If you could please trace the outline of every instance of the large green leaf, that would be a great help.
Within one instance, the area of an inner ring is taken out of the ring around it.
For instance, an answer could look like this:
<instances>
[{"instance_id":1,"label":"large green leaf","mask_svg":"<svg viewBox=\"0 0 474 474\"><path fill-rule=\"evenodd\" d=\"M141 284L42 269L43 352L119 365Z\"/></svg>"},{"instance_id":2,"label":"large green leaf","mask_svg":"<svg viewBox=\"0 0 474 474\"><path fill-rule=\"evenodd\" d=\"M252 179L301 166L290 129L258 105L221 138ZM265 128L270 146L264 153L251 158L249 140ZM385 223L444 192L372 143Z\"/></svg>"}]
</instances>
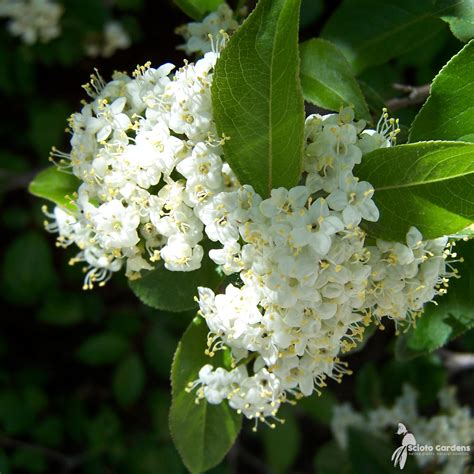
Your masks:
<instances>
[{"instance_id":1,"label":"large green leaf","mask_svg":"<svg viewBox=\"0 0 474 474\"><path fill-rule=\"evenodd\" d=\"M76 192L80 184L80 182L74 175L60 171L55 165L38 173L29 186L29 192L34 195L53 202L62 207L72 210L76 209L71 200L73 193Z\"/></svg>"},{"instance_id":2,"label":"large green leaf","mask_svg":"<svg viewBox=\"0 0 474 474\"><path fill-rule=\"evenodd\" d=\"M321 39L312 39L300 44L301 66L300 75L304 99L316 105L329 110L337 111L343 106L353 106L356 116L370 121L371 119L368 108L359 86L353 75L351 68L341 51L328 41Z\"/></svg>"},{"instance_id":3,"label":"large green leaf","mask_svg":"<svg viewBox=\"0 0 474 474\"><path fill-rule=\"evenodd\" d=\"M216 266L207 255L207 249L205 249L205 253L200 269L190 272L176 272L167 270L162 263L158 263L157 267L150 271L142 272L143 276L139 279L129 281L129 286L139 299L145 304L154 308L172 312L182 312L194 309L198 306L195 300L198 285L215 289L223 278L218 271Z\"/></svg>"},{"instance_id":4,"label":"large green leaf","mask_svg":"<svg viewBox=\"0 0 474 474\"><path fill-rule=\"evenodd\" d=\"M469 226L474 220L474 144L455 142L422 142L378 149L365 156L355 171L356 176L371 183L375 189L374 200L380 211L380 218L377 222L364 224L369 234L374 237L397 241L405 241L406 234L411 226L416 226L427 240L454 233Z\"/></svg>"},{"instance_id":5,"label":"large green leaf","mask_svg":"<svg viewBox=\"0 0 474 474\"><path fill-rule=\"evenodd\" d=\"M206 13L216 10L219 5L224 1L222 0L174 0L174 3L185 13L193 19L199 21L204 17Z\"/></svg>"},{"instance_id":6,"label":"large green leaf","mask_svg":"<svg viewBox=\"0 0 474 474\"><path fill-rule=\"evenodd\" d=\"M232 446L241 428L242 417L225 402L218 405L212 405L203 400L196 404L195 399L195 394L186 392L187 385L198 378L198 373L202 366L210 363L214 366L224 366L223 351L219 351L212 359L204 354L207 344L208 329L203 319L197 317L192 322L184 334L177 348L173 362L171 375L172 389L172 402L169 419L171 435L186 467L193 473L203 472L218 464Z\"/></svg>"},{"instance_id":7,"label":"large green leaf","mask_svg":"<svg viewBox=\"0 0 474 474\"><path fill-rule=\"evenodd\" d=\"M256 8L230 40L217 62L212 89L214 114L219 134L223 134L229 138L224 145L225 157L243 184L251 184L260 195L267 197L273 188L282 187L291 188L297 184L301 170L304 124L304 106L299 77L298 26L300 0L260 0Z\"/></svg>"},{"instance_id":8,"label":"large green leaf","mask_svg":"<svg viewBox=\"0 0 474 474\"><path fill-rule=\"evenodd\" d=\"M425 310L422 316L418 319L416 327L411 329L408 333L399 336L396 346L396 356L401 359L409 359L437 349L474 326L474 301L472 297L474 293L474 241L459 242L456 248L457 255L464 258L464 263L457 264L461 278L451 278L447 294L439 298L436 305L429 305Z\"/></svg>"},{"instance_id":9,"label":"large green leaf","mask_svg":"<svg viewBox=\"0 0 474 474\"><path fill-rule=\"evenodd\" d=\"M341 49L357 73L371 66L382 64L393 58L399 56L424 42L430 41L443 27L443 22L436 17L444 11L434 0L345 0L328 21L323 30L322 34L323 38L328 39Z\"/></svg>"},{"instance_id":10,"label":"large green leaf","mask_svg":"<svg viewBox=\"0 0 474 474\"><path fill-rule=\"evenodd\" d=\"M410 142L426 140L461 140L472 141L474 131L474 40L469 43L447 63L433 81L430 96L413 123L410 135Z\"/></svg>"}]
</instances>

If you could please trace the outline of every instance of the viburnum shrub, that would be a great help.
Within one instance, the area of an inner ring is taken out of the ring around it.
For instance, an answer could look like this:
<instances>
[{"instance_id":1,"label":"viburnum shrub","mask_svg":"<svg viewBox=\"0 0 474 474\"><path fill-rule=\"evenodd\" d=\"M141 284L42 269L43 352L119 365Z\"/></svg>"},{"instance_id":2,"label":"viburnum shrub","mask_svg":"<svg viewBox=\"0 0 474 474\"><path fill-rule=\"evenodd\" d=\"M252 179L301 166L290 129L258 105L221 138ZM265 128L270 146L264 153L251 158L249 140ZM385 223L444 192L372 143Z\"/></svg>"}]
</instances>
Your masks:
<instances>
[{"instance_id":1,"label":"viburnum shrub","mask_svg":"<svg viewBox=\"0 0 474 474\"><path fill-rule=\"evenodd\" d=\"M231 446L240 429L242 417L277 428L279 406L322 391L327 384L351 372L343 356L364 341L366 330L392 319L400 336L399 350L430 350L429 324L423 314L425 306L447 292L451 279L459 279L455 241L469 238L474 217L474 147L461 123L455 127L463 105L453 100L450 81L467 82L474 49L472 42L447 64L432 84L432 94L413 124L408 143L397 144L400 123L383 108L374 121L344 53L325 39L312 39L298 46L299 0L261 0L239 27L245 11L234 12L224 3L202 20L177 29L186 41L182 49L197 60L182 65L140 66L130 75L116 72L108 82L96 72L84 88L90 99L69 119L70 151L51 151L54 166L40 173L31 184L30 191L57 204L53 209L45 209L47 230L58 234L57 245L77 249L71 264L81 264L85 270L84 290L103 285L117 272L124 271L132 290L148 305L174 312L200 307L176 351L172 372L173 399L169 424L176 445L187 467L194 472L206 470L219 462ZM197 19L209 11L206 2L176 2ZM305 113L304 100L335 113ZM452 336L469 326L459 321ZM452 70L466 64L456 76Z\"/></svg>"}]
</instances>

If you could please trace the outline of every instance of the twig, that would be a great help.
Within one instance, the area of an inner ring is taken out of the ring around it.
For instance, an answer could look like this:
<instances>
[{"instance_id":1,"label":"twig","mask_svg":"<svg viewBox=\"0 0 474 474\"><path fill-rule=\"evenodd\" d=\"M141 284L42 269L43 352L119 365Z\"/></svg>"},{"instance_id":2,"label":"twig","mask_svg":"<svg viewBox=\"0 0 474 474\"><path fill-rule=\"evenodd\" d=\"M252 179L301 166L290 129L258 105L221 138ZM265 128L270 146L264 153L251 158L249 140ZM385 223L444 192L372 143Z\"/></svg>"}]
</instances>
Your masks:
<instances>
[{"instance_id":1,"label":"twig","mask_svg":"<svg viewBox=\"0 0 474 474\"><path fill-rule=\"evenodd\" d=\"M0 436L0 445L15 448L21 448L35 451L43 455L47 458L62 465L65 472L71 472L85 462L87 456L86 454L82 454L71 456L66 455L58 451L42 446L1 435Z\"/></svg>"},{"instance_id":2,"label":"twig","mask_svg":"<svg viewBox=\"0 0 474 474\"><path fill-rule=\"evenodd\" d=\"M445 366L451 373L455 373L463 370L467 370L474 369L474 353L460 353L451 351L444 349L439 349L438 352Z\"/></svg>"},{"instance_id":3,"label":"twig","mask_svg":"<svg viewBox=\"0 0 474 474\"><path fill-rule=\"evenodd\" d=\"M404 93L409 94L404 97L399 97L390 99L386 103L387 108L391 111L393 111L415 105L419 104L425 101L429 94L431 85L427 84L419 86L415 86L399 84L393 84L393 88Z\"/></svg>"}]
</instances>

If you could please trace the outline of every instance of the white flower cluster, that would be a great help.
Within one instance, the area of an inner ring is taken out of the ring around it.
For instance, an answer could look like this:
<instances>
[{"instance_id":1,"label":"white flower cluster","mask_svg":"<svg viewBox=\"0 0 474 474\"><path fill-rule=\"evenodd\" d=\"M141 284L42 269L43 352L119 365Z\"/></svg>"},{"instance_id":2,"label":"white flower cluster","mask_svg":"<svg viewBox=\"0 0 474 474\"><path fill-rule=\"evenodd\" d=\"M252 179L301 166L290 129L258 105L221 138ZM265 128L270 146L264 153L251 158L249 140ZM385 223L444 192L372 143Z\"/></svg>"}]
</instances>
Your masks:
<instances>
[{"instance_id":1,"label":"white flower cluster","mask_svg":"<svg viewBox=\"0 0 474 474\"><path fill-rule=\"evenodd\" d=\"M86 43L85 50L87 55L93 57L101 56L107 58L112 56L118 49L128 49L131 44L131 40L130 36L119 21L113 20L115 21L108 21L104 26L104 28L101 39Z\"/></svg>"},{"instance_id":2,"label":"white flower cluster","mask_svg":"<svg viewBox=\"0 0 474 474\"><path fill-rule=\"evenodd\" d=\"M377 241L375 246L365 246L365 234L359 226L362 220L377 221L380 215L372 199L374 191L370 183L359 181L353 174L353 167L361 161L364 152L390 145L396 134L396 122L385 116L376 131L364 130L365 122L355 122L352 109L346 108L339 113L325 116L314 115L307 118L303 185L288 190L281 188L272 190L270 198L263 200L249 185L213 196L200 214L207 235L211 240L220 242L223 248L210 251L210 257L221 266L227 275L238 273L240 284L227 286L224 293L215 295L211 289L199 288L200 312L209 326L208 351L210 355L224 345L230 348L237 367L229 372L205 366L191 387L197 388L197 396L215 404L227 397L231 406L257 422L275 414L283 401L309 395L325 386L327 378L338 380L348 371L338 356L356 346L371 320L380 325L380 318L387 316L402 324L408 322L439 292L438 288L444 281L447 238L424 243L420 233L412 227L407 236L407 244ZM250 371L244 366L252 360L253 364Z\"/></svg>"},{"instance_id":3,"label":"white flower cluster","mask_svg":"<svg viewBox=\"0 0 474 474\"><path fill-rule=\"evenodd\" d=\"M398 397L392 407L380 407L363 414L356 412L350 404L342 404L335 407L331 424L332 432L341 448L346 449L348 445L348 430L352 427L359 428L374 434L384 435L389 427L394 432L398 423L402 421L414 435L417 443L421 445L470 446L474 441L474 420L471 415L469 407L460 407L456 399L454 387L443 388L438 395L440 413L429 418L421 416L418 412L416 403L417 393L410 385L404 385L402 395ZM419 466L423 467L435 463L442 468L441 473L446 474L452 474L463 473L469 459L468 455L446 456L414 456Z\"/></svg>"},{"instance_id":4,"label":"white flower cluster","mask_svg":"<svg viewBox=\"0 0 474 474\"><path fill-rule=\"evenodd\" d=\"M66 154L53 149L52 159L59 159L58 167L73 174L82 181L77 192L71 199L77 210L72 214L57 206L47 227L51 231L59 232L58 243L62 246L75 244L82 250L72 262L86 261L85 288L92 288L94 282L103 283L126 263L126 273L129 278L138 277L141 270L152 268L152 263L162 259L166 268L175 271L191 271L200 267L204 249L199 244L203 237L203 223L200 217L210 197L233 185L233 178L228 167L223 165L221 143L217 138L212 115L210 87L216 54L209 53L195 64L187 64L171 76L174 65L166 64L155 70L148 65L138 68L132 78L123 73L115 73L111 82L105 84L99 76L94 76L86 89L93 100L84 104L81 112L73 114L69 120L72 151Z\"/></svg>"},{"instance_id":5,"label":"white flower cluster","mask_svg":"<svg viewBox=\"0 0 474 474\"><path fill-rule=\"evenodd\" d=\"M218 40L224 33L231 34L238 28L239 24L234 18L233 10L225 3L221 3L216 11L211 13L200 22L192 22L181 26L176 29L176 33L184 38L185 43L177 48L184 51L186 55L190 56L196 54L203 54L215 50L215 46L214 42Z\"/></svg>"},{"instance_id":6,"label":"white flower cluster","mask_svg":"<svg viewBox=\"0 0 474 474\"><path fill-rule=\"evenodd\" d=\"M372 271L369 287L367 291L373 307L373 316L380 320L383 316L389 316L398 321L408 318L413 320L421 314L425 303L432 300L436 295L445 293L447 289L439 287L448 285L448 277L457 275L457 270L452 268L450 264L445 261L448 256L455 256L451 251L452 244L448 243L448 237L444 237L433 240L424 241L420 232L413 227L407 234L406 245L400 243L388 242L377 240L376 246L368 246Z\"/></svg>"},{"instance_id":7,"label":"white flower cluster","mask_svg":"<svg viewBox=\"0 0 474 474\"><path fill-rule=\"evenodd\" d=\"M376 130L365 130L365 121L355 121L352 108L342 109L339 114L308 116L305 127L304 173L299 187L273 189L269 198L263 199L248 185L240 186L224 160L222 144L214 125L210 89L217 53L210 52L195 64L187 64L172 75L173 66L167 63L155 70L147 65L137 69L133 78L118 72L108 84L95 75L87 89L93 100L70 118L72 152L66 154L53 150L61 168L74 174L82 182L71 200L77 211L72 213L56 206L47 229L59 232L58 244L65 247L74 243L81 250L73 262L86 262L85 289L97 282L101 285L125 265L128 278L136 278L160 259L170 271L191 271L199 268L205 250L200 244L204 235L221 246L208 254L225 274L239 277L217 296L210 288L199 288L200 311L210 328L207 351L211 355L225 345L231 350L235 367L230 371L205 365L189 389L197 389L197 398L218 404L226 398L231 406L257 422L275 416L281 403L309 395L325 386L328 377L339 381L348 369L338 356L356 346L362 337L366 326L386 316L402 324L411 322L447 281L445 239L425 243L416 228L409 231L406 245L379 241L369 245L360 226L362 220L377 221L380 214L372 199L374 191L370 183L359 181L352 171L366 152L391 145L398 131L397 122L384 113ZM219 16L230 19L228 6L222 6L219 13L204 20L209 30Z\"/></svg>"},{"instance_id":8,"label":"white flower cluster","mask_svg":"<svg viewBox=\"0 0 474 474\"><path fill-rule=\"evenodd\" d=\"M51 0L0 0L0 18L4 17L8 19L7 27L9 32L14 36L20 37L24 43L31 45L39 41L45 43L59 36L61 32L59 21L63 13L63 6Z\"/></svg>"}]
</instances>

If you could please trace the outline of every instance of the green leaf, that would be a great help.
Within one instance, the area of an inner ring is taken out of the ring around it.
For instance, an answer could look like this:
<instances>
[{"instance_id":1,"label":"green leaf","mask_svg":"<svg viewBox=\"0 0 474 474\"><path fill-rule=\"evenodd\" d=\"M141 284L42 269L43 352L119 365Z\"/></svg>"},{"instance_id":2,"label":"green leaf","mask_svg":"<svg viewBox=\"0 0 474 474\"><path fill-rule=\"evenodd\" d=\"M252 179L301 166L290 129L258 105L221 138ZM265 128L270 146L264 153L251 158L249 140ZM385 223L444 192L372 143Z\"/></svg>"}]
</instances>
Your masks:
<instances>
[{"instance_id":1,"label":"green leaf","mask_svg":"<svg viewBox=\"0 0 474 474\"><path fill-rule=\"evenodd\" d=\"M53 265L51 251L45 236L36 232L27 232L18 237L8 246L6 250L2 267L2 287L5 298L17 305L28 305L36 303L44 297L48 290L52 288L56 283L56 277Z\"/></svg>"},{"instance_id":2,"label":"green leaf","mask_svg":"<svg viewBox=\"0 0 474 474\"><path fill-rule=\"evenodd\" d=\"M370 66L386 63L391 59L399 56L422 43L431 41L443 28L442 22L436 17L444 11L432 0L386 0L382 2L378 0L345 0L328 21L323 30L322 37L329 40L341 49L357 74Z\"/></svg>"},{"instance_id":3,"label":"green leaf","mask_svg":"<svg viewBox=\"0 0 474 474\"><path fill-rule=\"evenodd\" d=\"M145 371L140 357L136 354L131 354L118 365L115 372L113 380L113 389L116 400L122 406L127 406L136 402L142 393L145 383Z\"/></svg>"},{"instance_id":4,"label":"green leaf","mask_svg":"<svg viewBox=\"0 0 474 474\"><path fill-rule=\"evenodd\" d=\"M222 0L174 0L174 3L185 13L190 17L195 20L199 21L204 17L206 13L211 12L217 10L218 6L224 1Z\"/></svg>"},{"instance_id":5,"label":"green leaf","mask_svg":"<svg viewBox=\"0 0 474 474\"><path fill-rule=\"evenodd\" d=\"M120 437L121 425L120 420L116 413L108 407L103 407L95 418L89 421L87 428L87 434L90 447L93 451L97 450L102 451L109 450L116 439Z\"/></svg>"},{"instance_id":6,"label":"green leaf","mask_svg":"<svg viewBox=\"0 0 474 474\"><path fill-rule=\"evenodd\" d=\"M23 398L16 392L12 390L5 391L0 392L0 428L8 435L16 436L29 431L34 424L35 418L35 412L29 407L25 406Z\"/></svg>"},{"instance_id":7,"label":"green leaf","mask_svg":"<svg viewBox=\"0 0 474 474\"><path fill-rule=\"evenodd\" d=\"M198 306L195 299L198 285L215 289L223 278L218 272L216 265L212 262L208 256L208 250L205 245L205 254L200 269L190 272L175 272L166 270L162 264L158 264L156 269L147 272L143 272L143 276L139 279L129 281L129 286L139 299L144 303L154 308L172 312L182 312L194 309Z\"/></svg>"},{"instance_id":8,"label":"green leaf","mask_svg":"<svg viewBox=\"0 0 474 474\"><path fill-rule=\"evenodd\" d=\"M359 86L353 75L351 68L341 51L328 41L321 39L312 39L300 44L301 66L300 76L304 99L316 105L329 110L337 111L344 106L353 106L357 117L370 121L371 117L363 95Z\"/></svg>"},{"instance_id":9,"label":"green leaf","mask_svg":"<svg viewBox=\"0 0 474 474\"><path fill-rule=\"evenodd\" d=\"M385 103L383 99L377 91L370 85L363 80L359 80L358 83L363 95L364 96L370 111L376 116L380 116L384 107L385 107Z\"/></svg>"},{"instance_id":10,"label":"green leaf","mask_svg":"<svg viewBox=\"0 0 474 474\"><path fill-rule=\"evenodd\" d=\"M457 337L474 326L474 301L471 297L474 293L474 241L458 242L456 251L459 256L464 258L464 263L456 265L460 274L460 279L452 278L450 281L447 294L437 299L436 305L429 305L417 321L416 328L411 328L409 332L398 337L396 345L396 354L398 358L403 360L410 359L435 350Z\"/></svg>"},{"instance_id":11,"label":"green leaf","mask_svg":"<svg viewBox=\"0 0 474 474\"><path fill-rule=\"evenodd\" d=\"M126 352L129 347L128 342L120 335L110 332L105 332L91 336L83 342L77 351L76 354L79 360L89 365L100 365L114 363Z\"/></svg>"},{"instance_id":12,"label":"green leaf","mask_svg":"<svg viewBox=\"0 0 474 474\"><path fill-rule=\"evenodd\" d=\"M212 88L213 107L218 132L230 138L223 144L226 158L242 184L251 184L260 195L267 197L273 188L295 186L300 178L304 127L304 106L299 77L298 26L300 0L260 0L255 9L233 36L222 52L216 66Z\"/></svg>"},{"instance_id":13,"label":"green leaf","mask_svg":"<svg viewBox=\"0 0 474 474\"><path fill-rule=\"evenodd\" d=\"M386 406L394 403L395 399L402 394L403 385L407 384L415 388L418 393L418 405L421 407L428 406L436 401L438 392L447 382L447 377L446 370L441 361L438 355L433 353L408 361L403 361L391 358L379 373L382 381L382 390Z\"/></svg>"},{"instance_id":14,"label":"green leaf","mask_svg":"<svg viewBox=\"0 0 474 474\"><path fill-rule=\"evenodd\" d=\"M32 434L33 438L38 442L44 445L51 447L56 447L60 446L63 439L63 434L64 428L62 419L58 417L54 416L49 416L33 428Z\"/></svg>"},{"instance_id":15,"label":"green leaf","mask_svg":"<svg viewBox=\"0 0 474 474\"><path fill-rule=\"evenodd\" d=\"M205 399L195 404L195 394L186 392L187 385L198 378L198 372L205 364L210 363L214 366L223 366L223 355L221 350L212 359L205 355L204 351L207 346L207 340L208 328L202 318L195 318L184 334L177 348L173 363L171 376L172 388L172 402L169 421L171 434L177 449L181 456L186 467L193 473L203 472L218 464L232 446L241 428L242 417L225 402L218 405L209 405Z\"/></svg>"},{"instance_id":16,"label":"green leaf","mask_svg":"<svg viewBox=\"0 0 474 474\"><path fill-rule=\"evenodd\" d=\"M455 3L447 14L442 16L441 18L448 23L453 34L462 42L467 42L474 38L474 3L470 0L462 0Z\"/></svg>"},{"instance_id":17,"label":"green leaf","mask_svg":"<svg viewBox=\"0 0 474 474\"><path fill-rule=\"evenodd\" d=\"M77 293L71 292L61 292L50 291L47 298L37 314L38 320L45 323L60 326L69 326L79 323L84 317L81 298Z\"/></svg>"},{"instance_id":18,"label":"green leaf","mask_svg":"<svg viewBox=\"0 0 474 474\"><path fill-rule=\"evenodd\" d=\"M407 231L412 226L416 226L427 240L444 235L452 234L469 226L474 221L474 145L460 142L423 142L375 150L364 157L361 164L356 168L355 173L360 179L371 183L375 190L374 200L380 211L380 218L377 222L363 224L370 236L395 241L405 241Z\"/></svg>"},{"instance_id":19,"label":"green leaf","mask_svg":"<svg viewBox=\"0 0 474 474\"><path fill-rule=\"evenodd\" d=\"M445 65L433 81L429 98L418 114L413 123L409 138L411 142L426 140L463 140L470 141L469 138L474 132L474 40L467 45Z\"/></svg>"},{"instance_id":20,"label":"green leaf","mask_svg":"<svg viewBox=\"0 0 474 474\"><path fill-rule=\"evenodd\" d=\"M284 409L279 411L279 415L284 421L283 426L277 423L275 429L267 427L263 427L263 442L267 463L273 470L276 474L288 472L288 470L293 464L298 454L300 441L300 432L296 420L292 411L288 409Z\"/></svg>"},{"instance_id":21,"label":"green leaf","mask_svg":"<svg viewBox=\"0 0 474 474\"><path fill-rule=\"evenodd\" d=\"M74 175L59 171L55 165L38 173L29 186L29 192L35 196L49 200L62 207L71 210L75 210L76 206L70 203L72 194L76 192L79 186L80 182Z\"/></svg>"}]
</instances>

